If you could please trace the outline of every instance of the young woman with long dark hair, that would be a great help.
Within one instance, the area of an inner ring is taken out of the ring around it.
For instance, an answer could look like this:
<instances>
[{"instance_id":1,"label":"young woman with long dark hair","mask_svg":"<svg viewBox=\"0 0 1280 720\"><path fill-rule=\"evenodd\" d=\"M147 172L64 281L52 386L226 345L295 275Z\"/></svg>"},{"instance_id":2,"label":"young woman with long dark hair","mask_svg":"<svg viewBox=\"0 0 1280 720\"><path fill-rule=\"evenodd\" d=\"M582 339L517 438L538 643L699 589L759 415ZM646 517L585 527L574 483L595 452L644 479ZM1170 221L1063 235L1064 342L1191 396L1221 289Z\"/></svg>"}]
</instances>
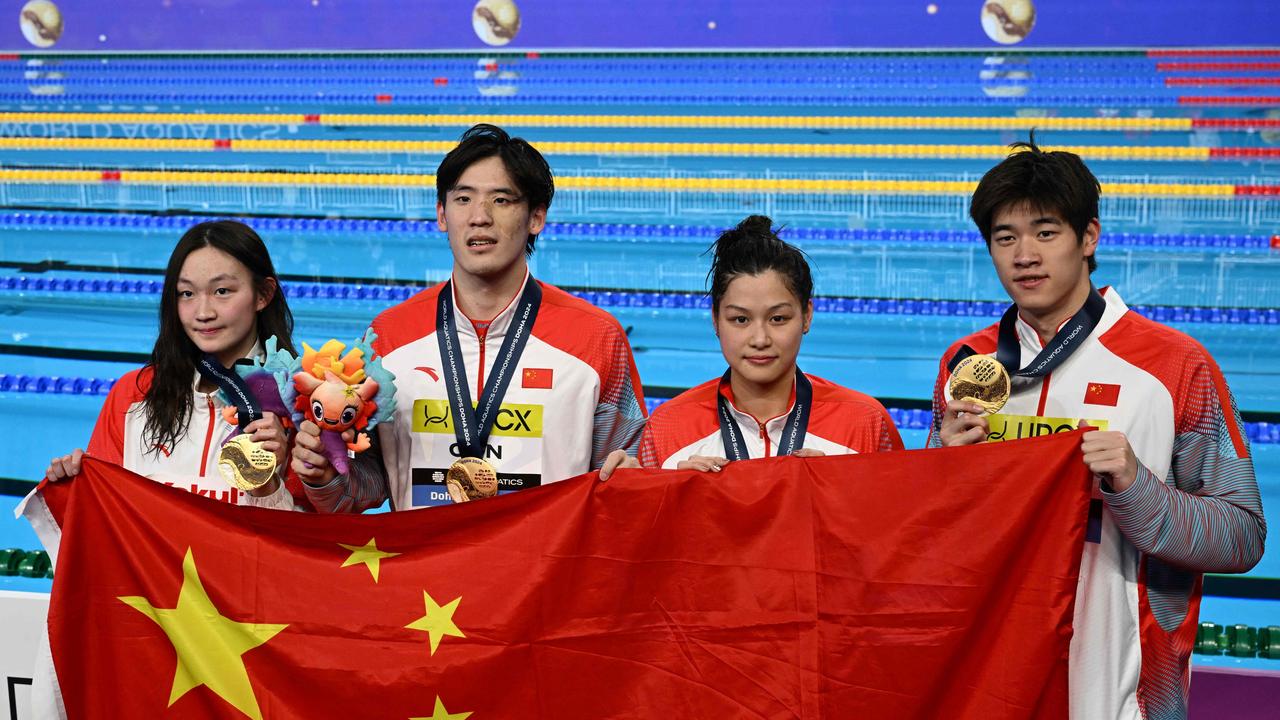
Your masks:
<instances>
[{"instance_id":1,"label":"young woman with long dark hair","mask_svg":"<svg viewBox=\"0 0 1280 720\"><path fill-rule=\"evenodd\" d=\"M232 220L202 222L185 232L168 260L159 309L159 332L147 365L124 376L114 385L102 409L88 447L88 455L113 462L149 478L233 503L246 502L245 496L223 483L217 468L219 447L235 427L224 420L217 386L196 369L201 358L210 355L224 368L230 369L238 359L260 356L265 339L276 337L279 347L295 353L292 342L293 319L265 244L250 227ZM246 427L244 432L276 455L279 469L287 467L288 436L279 418L269 412ZM253 504L293 508L292 496L278 477L254 492ZM54 482L78 474L84 450L77 449L70 454L54 458L45 474Z\"/></svg>"}]
</instances>

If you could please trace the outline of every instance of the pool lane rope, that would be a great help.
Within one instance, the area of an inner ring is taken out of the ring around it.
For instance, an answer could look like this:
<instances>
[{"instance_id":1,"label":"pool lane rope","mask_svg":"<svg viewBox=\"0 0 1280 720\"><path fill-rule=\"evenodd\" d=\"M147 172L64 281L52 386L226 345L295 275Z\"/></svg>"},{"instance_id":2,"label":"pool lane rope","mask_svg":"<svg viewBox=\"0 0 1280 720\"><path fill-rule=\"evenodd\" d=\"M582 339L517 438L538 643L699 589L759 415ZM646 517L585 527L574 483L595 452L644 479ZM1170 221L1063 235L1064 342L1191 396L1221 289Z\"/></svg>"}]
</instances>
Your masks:
<instances>
[{"instance_id":1,"label":"pool lane rope","mask_svg":"<svg viewBox=\"0 0 1280 720\"><path fill-rule=\"evenodd\" d=\"M123 185L275 187L412 188L435 190L435 174L256 171L115 169L82 170L0 167L0 183L84 185L118 184ZM557 190L576 191L694 192L728 193L739 192L797 194L865 194L970 195L976 186L976 181L871 179L830 179L725 177L646 177L562 175L556 178ZM1239 196L1280 197L1280 185L1243 185L1227 183L1131 182L1102 183L1103 194L1113 196L1192 198L1229 198Z\"/></svg>"},{"instance_id":2,"label":"pool lane rope","mask_svg":"<svg viewBox=\"0 0 1280 720\"><path fill-rule=\"evenodd\" d=\"M305 126L445 128L465 128L481 122L524 128L769 129L1008 131L1044 130L1106 132L1187 132L1200 129L1237 130L1280 129L1280 118L1219 118L1021 117L892 115L714 115L628 114L544 114L524 113L460 114L392 113L268 113L0 112L0 126L29 123L82 125L143 124L195 125L207 128L222 125L245 126Z\"/></svg>"},{"instance_id":3,"label":"pool lane rope","mask_svg":"<svg viewBox=\"0 0 1280 720\"><path fill-rule=\"evenodd\" d=\"M773 157L820 159L863 158L908 159L972 159L1001 160L1011 152L1007 145L987 144L792 143L702 142L608 142L535 140L534 144L546 155L664 157L668 156L744 158ZM355 154L407 154L442 156L455 147L455 141L220 139L163 138L159 139L59 137L0 137L0 150L39 151L200 152ZM1065 145L1041 147L1046 151L1067 151L1093 161L1183 161L1280 159L1280 147L1224 147Z\"/></svg>"}]
</instances>

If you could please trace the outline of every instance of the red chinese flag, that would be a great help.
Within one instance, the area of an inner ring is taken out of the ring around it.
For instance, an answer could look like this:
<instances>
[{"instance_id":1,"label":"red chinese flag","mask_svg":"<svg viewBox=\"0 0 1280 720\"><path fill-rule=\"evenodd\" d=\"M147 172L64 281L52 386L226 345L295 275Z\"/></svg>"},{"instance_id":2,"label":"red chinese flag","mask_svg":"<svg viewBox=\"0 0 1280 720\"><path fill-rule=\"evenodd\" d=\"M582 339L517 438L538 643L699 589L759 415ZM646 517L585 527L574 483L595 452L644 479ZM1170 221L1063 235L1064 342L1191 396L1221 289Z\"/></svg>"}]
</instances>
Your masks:
<instances>
[{"instance_id":1,"label":"red chinese flag","mask_svg":"<svg viewBox=\"0 0 1280 720\"><path fill-rule=\"evenodd\" d=\"M1084 402L1088 404L1109 406L1113 407L1117 406L1121 386L1117 384L1091 382L1087 386L1085 393Z\"/></svg>"},{"instance_id":2,"label":"red chinese flag","mask_svg":"<svg viewBox=\"0 0 1280 720\"><path fill-rule=\"evenodd\" d=\"M389 514L328 516L229 506L172 489L91 458L74 481L47 485L31 516L48 510L63 530L50 612L50 640L61 691L70 717L223 718L584 718L1066 718L1066 659L1090 487L1076 432L1016 442L948 449L809 459L787 457L734 463L713 477L685 471L621 471L606 484L588 476L464 505Z\"/></svg>"},{"instance_id":3,"label":"red chinese flag","mask_svg":"<svg viewBox=\"0 0 1280 720\"><path fill-rule=\"evenodd\" d=\"M524 368L522 376L522 387L530 389L551 389L553 381L553 368Z\"/></svg>"}]
</instances>

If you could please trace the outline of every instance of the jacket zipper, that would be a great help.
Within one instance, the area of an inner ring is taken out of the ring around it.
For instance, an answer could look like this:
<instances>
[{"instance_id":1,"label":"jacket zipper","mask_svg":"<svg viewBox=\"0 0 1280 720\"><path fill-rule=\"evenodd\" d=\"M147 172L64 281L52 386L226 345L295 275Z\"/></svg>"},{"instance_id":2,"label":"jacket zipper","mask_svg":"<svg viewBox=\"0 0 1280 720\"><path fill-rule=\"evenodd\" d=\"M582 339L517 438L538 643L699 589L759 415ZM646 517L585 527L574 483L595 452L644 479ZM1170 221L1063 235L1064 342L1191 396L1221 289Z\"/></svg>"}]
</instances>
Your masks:
<instances>
[{"instance_id":1,"label":"jacket zipper","mask_svg":"<svg viewBox=\"0 0 1280 720\"><path fill-rule=\"evenodd\" d=\"M475 400L478 404L484 389L484 377L485 351L487 335L487 327L483 330L477 332L479 343L479 359L478 376Z\"/></svg>"},{"instance_id":2,"label":"jacket zipper","mask_svg":"<svg viewBox=\"0 0 1280 720\"><path fill-rule=\"evenodd\" d=\"M205 477L210 448L215 428L215 412L214 403L211 395L206 395L209 418L205 441L199 471L199 477Z\"/></svg>"},{"instance_id":3,"label":"jacket zipper","mask_svg":"<svg viewBox=\"0 0 1280 720\"><path fill-rule=\"evenodd\" d=\"M1042 380L1042 385L1036 415L1043 418L1047 401L1050 382L1053 373L1048 373ZM1040 336L1038 332L1033 331L1042 351L1045 346L1044 340Z\"/></svg>"}]
</instances>

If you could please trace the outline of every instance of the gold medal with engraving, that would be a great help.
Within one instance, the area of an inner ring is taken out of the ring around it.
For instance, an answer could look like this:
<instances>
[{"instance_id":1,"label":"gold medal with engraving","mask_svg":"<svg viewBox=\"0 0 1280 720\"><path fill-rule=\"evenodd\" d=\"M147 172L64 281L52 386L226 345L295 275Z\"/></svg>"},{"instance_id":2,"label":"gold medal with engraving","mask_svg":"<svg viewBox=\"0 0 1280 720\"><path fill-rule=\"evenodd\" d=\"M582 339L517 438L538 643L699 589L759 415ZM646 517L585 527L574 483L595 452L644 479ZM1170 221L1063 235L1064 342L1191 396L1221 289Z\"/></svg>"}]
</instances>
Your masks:
<instances>
[{"instance_id":1,"label":"gold medal with engraving","mask_svg":"<svg viewBox=\"0 0 1280 720\"><path fill-rule=\"evenodd\" d=\"M949 383L949 391L953 399L971 401L983 407L986 414L996 413L1004 406L1010 396L1011 386L1010 376L1002 364L992 355L975 354L964 359L954 368Z\"/></svg>"},{"instance_id":2,"label":"gold medal with engraving","mask_svg":"<svg viewBox=\"0 0 1280 720\"><path fill-rule=\"evenodd\" d=\"M451 500L455 503L496 496L498 489L498 479L496 471L491 464L480 458L463 457L453 463L447 472L446 488Z\"/></svg>"},{"instance_id":3,"label":"gold medal with engraving","mask_svg":"<svg viewBox=\"0 0 1280 720\"><path fill-rule=\"evenodd\" d=\"M266 484L276 472L277 460L275 453L265 449L261 443L254 442L249 435L242 434L236 436L225 443L219 451L218 468L221 475L228 484L245 492L256 489Z\"/></svg>"}]
</instances>

